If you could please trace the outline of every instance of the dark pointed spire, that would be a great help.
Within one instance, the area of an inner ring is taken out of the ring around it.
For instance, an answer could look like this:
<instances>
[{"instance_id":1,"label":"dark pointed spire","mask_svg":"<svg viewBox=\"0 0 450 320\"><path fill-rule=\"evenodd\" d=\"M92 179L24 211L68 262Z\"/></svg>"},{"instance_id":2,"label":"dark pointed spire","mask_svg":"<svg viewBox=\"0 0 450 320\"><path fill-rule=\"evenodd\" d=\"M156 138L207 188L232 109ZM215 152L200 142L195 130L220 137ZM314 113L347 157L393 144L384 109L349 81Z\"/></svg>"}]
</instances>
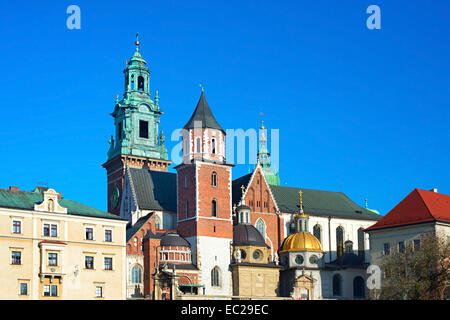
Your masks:
<instances>
[{"instance_id":1,"label":"dark pointed spire","mask_svg":"<svg viewBox=\"0 0 450 320\"><path fill-rule=\"evenodd\" d=\"M184 129L188 130L190 129L194 129L195 122L201 122L201 128L217 129L225 132L215 119L213 114L205 98L203 88L201 94L201 95L198 103L190 119L184 127Z\"/></svg>"}]
</instances>

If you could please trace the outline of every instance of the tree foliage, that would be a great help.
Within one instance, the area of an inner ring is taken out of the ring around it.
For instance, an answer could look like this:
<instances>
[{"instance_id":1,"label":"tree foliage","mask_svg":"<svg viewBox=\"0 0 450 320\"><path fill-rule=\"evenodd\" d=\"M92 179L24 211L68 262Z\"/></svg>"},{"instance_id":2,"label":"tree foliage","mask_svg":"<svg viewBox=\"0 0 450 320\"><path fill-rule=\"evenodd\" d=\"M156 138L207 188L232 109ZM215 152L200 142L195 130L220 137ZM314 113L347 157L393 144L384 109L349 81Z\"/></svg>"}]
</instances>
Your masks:
<instances>
[{"instance_id":1,"label":"tree foliage","mask_svg":"<svg viewBox=\"0 0 450 320\"><path fill-rule=\"evenodd\" d=\"M415 248L413 243L406 243L404 252L397 251L383 257L382 262L380 266L384 276L382 280L381 290L377 298L387 300L428 300L450 298L445 296L450 284L450 241L448 236L444 235L436 235L432 233L422 235L420 239L420 248Z\"/></svg>"}]
</instances>

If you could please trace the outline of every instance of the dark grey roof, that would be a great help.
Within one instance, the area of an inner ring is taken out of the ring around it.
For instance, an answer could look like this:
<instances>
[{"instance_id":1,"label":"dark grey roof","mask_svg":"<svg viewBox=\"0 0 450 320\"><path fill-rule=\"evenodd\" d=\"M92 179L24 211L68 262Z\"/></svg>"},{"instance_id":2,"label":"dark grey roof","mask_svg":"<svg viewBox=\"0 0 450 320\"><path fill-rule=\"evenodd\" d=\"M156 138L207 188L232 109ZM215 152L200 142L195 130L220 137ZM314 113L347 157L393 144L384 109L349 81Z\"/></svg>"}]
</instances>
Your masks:
<instances>
[{"instance_id":1,"label":"dark grey roof","mask_svg":"<svg viewBox=\"0 0 450 320\"><path fill-rule=\"evenodd\" d=\"M191 264L179 264L167 263L167 267L169 271L173 270L174 265L176 270L182 269L185 270L198 270L198 269L195 265ZM159 266L162 271L162 267L166 264L164 263L160 263Z\"/></svg>"},{"instance_id":2,"label":"dark grey roof","mask_svg":"<svg viewBox=\"0 0 450 320\"><path fill-rule=\"evenodd\" d=\"M206 128L217 129L225 132L215 119L213 114L208 104L204 95L203 90L200 97L200 98L196 107L190 119L183 128L186 129L194 129L194 122L197 121L201 122L201 128Z\"/></svg>"},{"instance_id":3,"label":"dark grey roof","mask_svg":"<svg viewBox=\"0 0 450 320\"><path fill-rule=\"evenodd\" d=\"M143 217L142 217L136 221L134 225L127 225L126 234L126 242L128 242L134 235L145 223L152 215L153 214L149 214Z\"/></svg>"},{"instance_id":4,"label":"dark grey roof","mask_svg":"<svg viewBox=\"0 0 450 320\"><path fill-rule=\"evenodd\" d=\"M268 247L263 237L257 229L253 225L249 224L238 224L233 227L233 245L238 246L250 245L251 246L263 246Z\"/></svg>"},{"instance_id":5,"label":"dark grey roof","mask_svg":"<svg viewBox=\"0 0 450 320\"><path fill-rule=\"evenodd\" d=\"M246 210L250 210L252 209L248 206L244 204L243 205L239 205L236 209L236 211Z\"/></svg>"},{"instance_id":6,"label":"dark grey roof","mask_svg":"<svg viewBox=\"0 0 450 320\"><path fill-rule=\"evenodd\" d=\"M173 232L169 232L167 233L161 237L161 240L160 245L163 246L181 246L190 247L190 243L185 239L178 234Z\"/></svg>"},{"instance_id":7,"label":"dark grey roof","mask_svg":"<svg viewBox=\"0 0 450 320\"><path fill-rule=\"evenodd\" d=\"M137 203L140 209L153 210L176 211L177 192L176 187L176 174L174 173L157 171L146 169L128 168L136 196Z\"/></svg>"},{"instance_id":8,"label":"dark grey roof","mask_svg":"<svg viewBox=\"0 0 450 320\"><path fill-rule=\"evenodd\" d=\"M318 216L330 216L334 217L356 219L375 220L379 220L382 216L359 206L355 203L342 192L337 192L298 188L278 186L270 185L271 190L280 211L286 213L294 213L298 211L299 193L300 189L303 193L303 201L304 211L308 214Z\"/></svg>"},{"instance_id":9,"label":"dark grey roof","mask_svg":"<svg viewBox=\"0 0 450 320\"><path fill-rule=\"evenodd\" d=\"M362 261L359 256L355 254L352 252L347 252L342 254L339 258L335 260L330 263L326 263L326 268L334 269L349 268L366 268L367 264Z\"/></svg>"}]
</instances>

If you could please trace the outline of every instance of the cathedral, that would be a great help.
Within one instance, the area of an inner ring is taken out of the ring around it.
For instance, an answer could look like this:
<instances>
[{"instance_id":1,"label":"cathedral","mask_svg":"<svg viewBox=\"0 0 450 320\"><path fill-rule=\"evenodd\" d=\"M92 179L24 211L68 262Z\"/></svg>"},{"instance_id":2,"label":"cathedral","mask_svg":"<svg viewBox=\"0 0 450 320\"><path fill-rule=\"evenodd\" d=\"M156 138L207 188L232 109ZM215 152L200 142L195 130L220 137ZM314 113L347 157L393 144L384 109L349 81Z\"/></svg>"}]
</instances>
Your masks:
<instances>
[{"instance_id":1,"label":"cathedral","mask_svg":"<svg viewBox=\"0 0 450 320\"><path fill-rule=\"evenodd\" d=\"M182 130L182 162L174 167L175 173L167 171L172 163L168 157L164 134L158 127L163 112L159 104L158 92L152 97L150 89L150 70L139 50L139 41L136 39L136 50L124 68L125 84L122 100L117 97L112 115L116 134L111 137L107 160L103 165L107 172L107 191L108 211L128 220L126 235L127 273L127 298L179 299L364 299L367 295L366 281L369 262L369 240L363 230L375 224L382 217L374 210L360 207L343 193L297 187L280 186L279 173L272 170L265 126L260 126L257 162L252 172L240 177L232 177L233 164L227 161L225 149L226 133L215 117L202 89L198 102Z\"/></svg>"}]
</instances>

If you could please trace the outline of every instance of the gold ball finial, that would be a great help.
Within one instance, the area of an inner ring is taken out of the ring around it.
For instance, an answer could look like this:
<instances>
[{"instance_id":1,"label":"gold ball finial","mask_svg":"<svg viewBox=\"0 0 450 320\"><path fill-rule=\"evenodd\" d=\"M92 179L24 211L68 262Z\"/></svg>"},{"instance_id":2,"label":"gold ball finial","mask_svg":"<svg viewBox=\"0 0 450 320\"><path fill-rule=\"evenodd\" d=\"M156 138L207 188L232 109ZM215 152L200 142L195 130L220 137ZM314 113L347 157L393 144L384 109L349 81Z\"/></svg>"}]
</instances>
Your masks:
<instances>
[{"instance_id":1,"label":"gold ball finial","mask_svg":"<svg viewBox=\"0 0 450 320\"><path fill-rule=\"evenodd\" d=\"M245 189L244 185L241 185L242 196L244 196L245 190Z\"/></svg>"}]
</instances>

